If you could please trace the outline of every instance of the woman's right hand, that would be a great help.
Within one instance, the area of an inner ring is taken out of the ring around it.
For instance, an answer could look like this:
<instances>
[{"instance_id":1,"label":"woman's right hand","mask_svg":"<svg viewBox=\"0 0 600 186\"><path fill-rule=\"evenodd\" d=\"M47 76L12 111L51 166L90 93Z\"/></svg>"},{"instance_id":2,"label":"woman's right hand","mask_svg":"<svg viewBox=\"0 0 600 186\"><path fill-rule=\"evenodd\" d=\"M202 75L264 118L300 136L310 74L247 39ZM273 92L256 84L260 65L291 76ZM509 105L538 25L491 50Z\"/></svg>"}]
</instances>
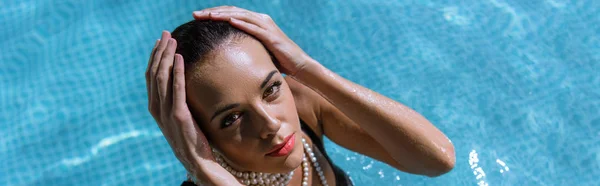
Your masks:
<instances>
[{"instance_id":1,"label":"woman's right hand","mask_svg":"<svg viewBox=\"0 0 600 186\"><path fill-rule=\"evenodd\" d=\"M200 171L202 162L214 162L211 149L204 135L199 128L192 116L187 105L186 100L185 82L183 57L179 54L174 54L177 44L168 31L163 31L161 39L156 42L150 57L145 75L148 95L149 111L157 123L177 158L182 163L189 173L195 176L200 175L195 171Z\"/></svg>"}]
</instances>

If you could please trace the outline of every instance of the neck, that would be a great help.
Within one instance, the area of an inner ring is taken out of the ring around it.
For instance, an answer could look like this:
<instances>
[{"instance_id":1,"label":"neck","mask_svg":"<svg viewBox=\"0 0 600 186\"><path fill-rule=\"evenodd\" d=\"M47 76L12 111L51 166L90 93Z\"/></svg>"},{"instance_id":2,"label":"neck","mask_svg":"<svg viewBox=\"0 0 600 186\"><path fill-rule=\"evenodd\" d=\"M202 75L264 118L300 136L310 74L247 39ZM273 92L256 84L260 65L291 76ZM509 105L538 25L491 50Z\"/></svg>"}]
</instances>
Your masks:
<instances>
[{"instance_id":1,"label":"neck","mask_svg":"<svg viewBox=\"0 0 600 186\"><path fill-rule=\"evenodd\" d=\"M233 168L225 161L223 156L213 148L213 153L217 162L233 175L241 183L245 185L291 185L295 185L299 184L304 185L311 185L313 172L317 172L322 185L327 185L327 181L311 147L312 145L303 138L302 137L303 153L302 165L288 173L280 174L264 173L256 172L238 171ZM312 171L314 167L315 171Z\"/></svg>"}]
</instances>

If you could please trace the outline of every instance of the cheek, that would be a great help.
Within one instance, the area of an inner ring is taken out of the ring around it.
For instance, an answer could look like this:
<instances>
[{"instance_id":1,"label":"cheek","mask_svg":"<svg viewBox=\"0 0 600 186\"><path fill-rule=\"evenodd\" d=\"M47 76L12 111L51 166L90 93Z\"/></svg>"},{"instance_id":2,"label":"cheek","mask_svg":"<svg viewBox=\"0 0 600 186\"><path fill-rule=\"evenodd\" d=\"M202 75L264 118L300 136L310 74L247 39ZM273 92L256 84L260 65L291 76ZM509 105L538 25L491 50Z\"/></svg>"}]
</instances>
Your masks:
<instances>
[{"instance_id":1,"label":"cheek","mask_svg":"<svg viewBox=\"0 0 600 186\"><path fill-rule=\"evenodd\" d=\"M295 103L294 98L290 90L288 89L284 89L286 90L282 92L283 94L283 98L284 98L281 104L280 108L284 117L283 120L289 123L298 123L298 116L297 109Z\"/></svg>"},{"instance_id":2,"label":"cheek","mask_svg":"<svg viewBox=\"0 0 600 186\"><path fill-rule=\"evenodd\" d=\"M293 115L290 113L294 113L293 116L296 117L297 117L297 110L293 96L290 92L287 96L287 98L285 104L285 108L288 114Z\"/></svg>"}]
</instances>

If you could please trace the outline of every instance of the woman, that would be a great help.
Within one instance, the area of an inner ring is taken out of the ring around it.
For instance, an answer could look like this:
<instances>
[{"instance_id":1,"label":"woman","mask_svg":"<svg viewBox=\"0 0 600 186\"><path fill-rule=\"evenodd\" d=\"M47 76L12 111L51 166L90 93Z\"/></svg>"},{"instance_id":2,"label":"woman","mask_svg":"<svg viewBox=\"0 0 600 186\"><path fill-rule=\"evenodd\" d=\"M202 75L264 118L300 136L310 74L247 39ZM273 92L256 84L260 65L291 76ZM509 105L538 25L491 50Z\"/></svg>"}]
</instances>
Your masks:
<instances>
[{"instance_id":1,"label":"woman","mask_svg":"<svg viewBox=\"0 0 600 186\"><path fill-rule=\"evenodd\" d=\"M187 180L183 185L205 184L220 185L352 185L346 174L331 162L323 148L322 135L326 136L339 145L383 162L401 171L434 177L446 173L453 168L455 160L453 146L448 138L420 114L393 100L347 80L330 71L309 56L283 33L269 16L230 6L224 6L193 12L195 20L180 26L171 34L165 31L154 47L146 73L147 90L149 95L149 110L178 158L196 183Z\"/></svg>"}]
</instances>

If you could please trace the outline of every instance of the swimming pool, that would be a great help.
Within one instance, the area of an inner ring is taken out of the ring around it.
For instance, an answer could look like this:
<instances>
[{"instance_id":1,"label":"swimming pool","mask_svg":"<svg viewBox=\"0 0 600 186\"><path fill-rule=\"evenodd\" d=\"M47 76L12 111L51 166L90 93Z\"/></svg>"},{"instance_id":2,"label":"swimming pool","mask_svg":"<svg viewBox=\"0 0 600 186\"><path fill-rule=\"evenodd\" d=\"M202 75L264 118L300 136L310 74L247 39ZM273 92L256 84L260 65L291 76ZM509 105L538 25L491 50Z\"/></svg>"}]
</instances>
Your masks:
<instances>
[{"instance_id":1,"label":"swimming pool","mask_svg":"<svg viewBox=\"0 0 600 186\"><path fill-rule=\"evenodd\" d=\"M144 75L148 53L163 29L170 30L191 19L191 11L224 4L229 4L270 14L284 31L309 54L340 75L401 102L420 112L449 136L456 148L456 167L452 172L434 179L398 172L383 164L353 153L327 142L328 150L335 162L347 171L358 185L597 185L600 173L600 21L598 1L535 0L529 1L509 0L417 1L359 0L336 1L320 0L256 2L240 1L160 1L99 1L89 2L70 0L58 2L48 1L3 1L0 5L0 50L0 185L178 185L184 178L185 173L148 112Z\"/></svg>"}]
</instances>

